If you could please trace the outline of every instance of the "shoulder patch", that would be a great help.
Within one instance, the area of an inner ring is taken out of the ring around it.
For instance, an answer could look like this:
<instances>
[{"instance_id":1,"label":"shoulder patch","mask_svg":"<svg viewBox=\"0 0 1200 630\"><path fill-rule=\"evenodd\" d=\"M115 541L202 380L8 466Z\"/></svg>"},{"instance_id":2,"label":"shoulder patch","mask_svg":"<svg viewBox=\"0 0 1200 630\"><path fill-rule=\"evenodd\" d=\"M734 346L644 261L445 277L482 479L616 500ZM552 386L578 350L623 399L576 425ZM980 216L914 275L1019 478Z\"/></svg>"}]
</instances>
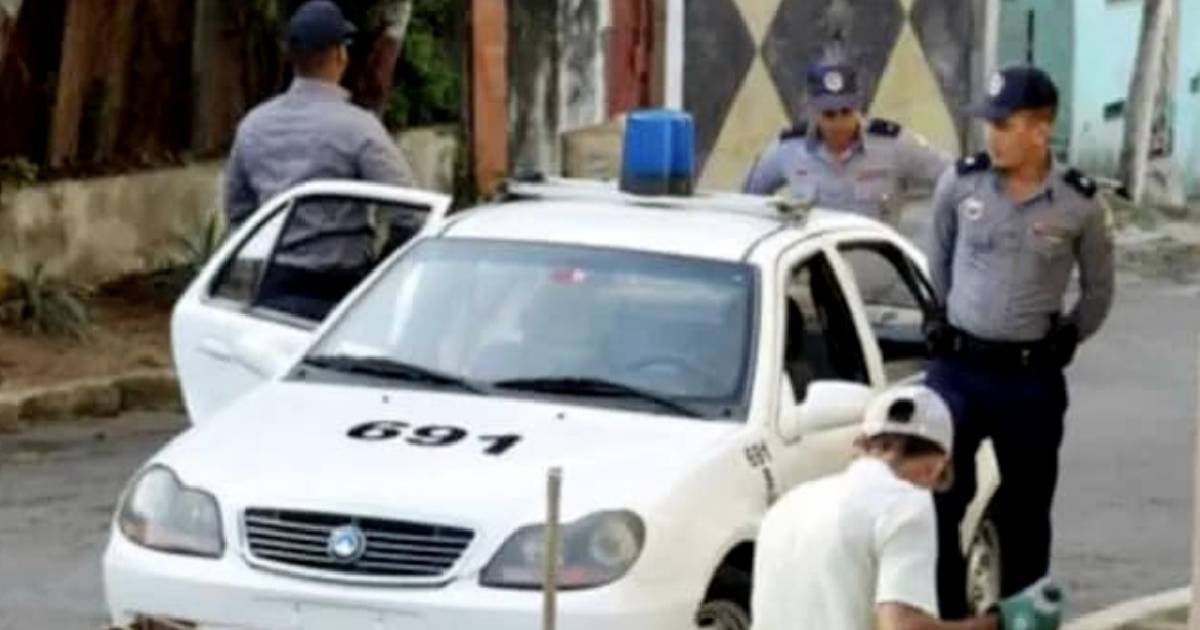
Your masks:
<instances>
[{"instance_id":1,"label":"shoulder patch","mask_svg":"<svg viewBox=\"0 0 1200 630\"><path fill-rule=\"evenodd\" d=\"M1064 173L1063 177L1064 181L1080 194L1087 198L1091 198L1095 196L1097 192L1097 185L1094 180L1075 168L1070 168Z\"/></svg>"},{"instance_id":2,"label":"shoulder patch","mask_svg":"<svg viewBox=\"0 0 1200 630\"><path fill-rule=\"evenodd\" d=\"M896 137L901 133L902 127L900 124L886 119L877 118L871 120L867 127L867 132L873 135L889 137Z\"/></svg>"},{"instance_id":3,"label":"shoulder patch","mask_svg":"<svg viewBox=\"0 0 1200 630\"><path fill-rule=\"evenodd\" d=\"M965 174L987 170L991 167L991 163L990 156L985 152L969 156L964 157L958 160L955 165L957 173L961 174Z\"/></svg>"},{"instance_id":4,"label":"shoulder patch","mask_svg":"<svg viewBox=\"0 0 1200 630\"><path fill-rule=\"evenodd\" d=\"M807 136L809 126L807 121L804 121L790 128L786 129L780 133L779 138L781 140L787 140Z\"/></svg>"}]
</instances>

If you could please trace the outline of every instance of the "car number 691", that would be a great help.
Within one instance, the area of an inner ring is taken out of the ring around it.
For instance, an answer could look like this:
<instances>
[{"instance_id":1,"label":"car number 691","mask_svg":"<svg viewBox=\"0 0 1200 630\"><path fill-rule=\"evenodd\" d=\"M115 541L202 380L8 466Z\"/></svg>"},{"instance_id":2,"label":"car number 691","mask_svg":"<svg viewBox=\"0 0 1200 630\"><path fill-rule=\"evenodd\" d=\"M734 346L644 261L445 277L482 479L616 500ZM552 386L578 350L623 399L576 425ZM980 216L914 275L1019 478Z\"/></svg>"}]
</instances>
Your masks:
<instances>
[{"instance_id":1,"label":"car number 691","mask_svg":"<svg viewBox=\"0 0 1200 630\"><path fill-rule=\"evenodd\" d=\"M403 438L405 443L413 446L436 448L452 446L468 438L469 432L463 428L446 425L431 425L415 427L407 423L398 421L371 421L352 427L347 434L350 438L368 441L385 441ZM513 434L485 435L477 436L477 440L487 445L483 452L487 455L496 456L503 455L521 441L521 436ZM404 435L408 429L412 429L410 435Z\"/></svg>"}]
</instances>

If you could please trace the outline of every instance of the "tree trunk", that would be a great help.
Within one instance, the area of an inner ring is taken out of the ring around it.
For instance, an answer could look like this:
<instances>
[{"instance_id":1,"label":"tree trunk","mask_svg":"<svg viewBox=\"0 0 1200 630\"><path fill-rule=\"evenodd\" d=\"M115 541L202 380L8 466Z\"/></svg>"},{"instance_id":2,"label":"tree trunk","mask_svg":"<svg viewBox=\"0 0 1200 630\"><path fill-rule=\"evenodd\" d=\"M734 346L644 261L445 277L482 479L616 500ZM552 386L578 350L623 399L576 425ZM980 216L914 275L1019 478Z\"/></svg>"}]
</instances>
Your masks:
<instances>
[{"instance_id":1,"label":"tree trunk","mask_svg":"<svg viewBox=\"0 0 1200 630\"><path fill-rule=\"evenodd\" d=\"M61 63L48 160L52 168L68 165L142 165L163 160L166 155L177 153L187 148L191 85L186 74L178 71L189 66L192 8L188 3L163 3L152 0L126 0L113 6L108 0L71 0L67 11Z\"/></svg>"},{"instance_id":2,"label":"tree trunk","mask_svg":"<svg viewBox=\"0 0 1200 630\"><path fill-rule=\"evenodd\" d=\"M1155 106L1159 96L1162 80L1162 67L1166 36L1174 11L1174 3L1170 0L1144 0L1142 28L1134 73L1131 83L1128 101L1130 105L1126 121L1123 145L1120 157L1120 170L1121 178L1134 203L1142 203L1145 189L1147 165L1150 155L1153 122L1155 118Z\"/></svg>"},{"instance_id":3,"label":"tree trunk","mask_svg":"<svg viewBox=\"0 0 1200 630\"><path fill-rule=\"evenodd\" d=\"M23 4L6 44L6 53L0 63L0 106L4 119L0 127L0 156L21 155L38 164L43 163L50 124L49 114L56 90L55 82L62 47L44 43L62 41L64 21L65 0L37 0Z\"/></svg>"},{"instance_id":4,"label":"tree trunk","mask_svg":"<svg viewBox=\"0 0 1200 630\"><path fill-rule=\"evenodd\" d=\"M6 46L11 34L15 27L15 17L9 14L7 10L0 6L0 65L2 65Z\"/></svg>"},{"instance_id":5,"label":"tree trunk","mask_svg":"<svg viewBox=\"0 0 1200 630\"><path fill-rule=\"evenodd\" d=\"M239 119L253 106L279 89L283 73L283 52L279 44L287 14L274 2L260 2L253 6L243 0L196 0L192 56L192 76L196 91L192 133L192 148L198 155L209 156L223 153L231 144Z\"/></svg>"},{"instance_id":6,"label":"tree trunk","mask_svg":"<svg viewBox=\"0 0 1200 630\"><path fill-rule=\"evenodd\" d=\"M348 72L345 83L354 95L354 102L381 117L386 108L392 88L395 69L402 50L413 9L413 0L372 0L363 12L363 23L359 24L360 32L359 42L355 46L353 62Z\"/></svg>"},{"instance_id":7,"label":"tree trunk","mask_svg":"<svg viewBox=\"0 0 1200 630\"><path fill-rule=\"evenodd\" d=\"M520 44L510 48L508 53L510 154L513 167L518 170L535 170L547 174L556 174L559 170L558 134L559 130L559 94L558 61L560 57L558 38L559 20L559 0L508 0L508 40Z\"/></svg>"}]
</instances>

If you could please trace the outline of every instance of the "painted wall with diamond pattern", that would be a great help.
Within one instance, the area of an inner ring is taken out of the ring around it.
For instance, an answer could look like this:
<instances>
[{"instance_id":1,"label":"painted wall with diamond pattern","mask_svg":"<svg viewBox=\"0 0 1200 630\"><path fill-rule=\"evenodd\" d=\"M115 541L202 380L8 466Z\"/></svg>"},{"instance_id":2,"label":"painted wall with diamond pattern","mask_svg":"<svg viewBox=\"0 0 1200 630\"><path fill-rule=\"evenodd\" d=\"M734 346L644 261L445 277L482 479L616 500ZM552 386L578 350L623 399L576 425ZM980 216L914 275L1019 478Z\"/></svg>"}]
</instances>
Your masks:
<instances>
[{"instance_id":1,"label":"painted wall with diamond pattern","mask_svg":"<svg viewBox=\"0 0 1200 630\"><path fill-rule=\"evenodd\" d=\"M804 71L808 64L828 53L830 41L840 32L845 56L858 66L867 90L869 114L894 119L924 135L932 143L957 154L965 143L968 121L961 112L972 96L972 85L977 83L975 67L979 3L968 0L687 0L685 7L684 76L684 106L695 116L701 185L714 188L736 187L756 156L782 129L804 117L805 105Z\"/></svg>"}]
</instances>

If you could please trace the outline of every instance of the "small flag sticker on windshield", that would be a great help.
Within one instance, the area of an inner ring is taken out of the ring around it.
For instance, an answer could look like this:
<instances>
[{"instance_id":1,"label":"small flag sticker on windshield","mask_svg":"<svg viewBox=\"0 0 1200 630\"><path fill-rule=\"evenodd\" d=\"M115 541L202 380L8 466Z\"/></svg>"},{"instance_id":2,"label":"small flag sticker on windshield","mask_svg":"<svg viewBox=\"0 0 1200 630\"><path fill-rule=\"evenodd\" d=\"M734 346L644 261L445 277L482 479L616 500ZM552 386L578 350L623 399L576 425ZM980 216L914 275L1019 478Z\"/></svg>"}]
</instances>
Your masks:
<instances>
[{"instance_id":1,"label":"small flag sticker on windshield","mask_svg":"<svg viewBox=\"0 0 1200 630\"><path fill-rule=\"evenodd\" d=\"M555 270L552 276L554 282L562 284L580 284L587 280L587 274L584 270L577 268L564 268Z\"/></svg>"}]
</instances>

